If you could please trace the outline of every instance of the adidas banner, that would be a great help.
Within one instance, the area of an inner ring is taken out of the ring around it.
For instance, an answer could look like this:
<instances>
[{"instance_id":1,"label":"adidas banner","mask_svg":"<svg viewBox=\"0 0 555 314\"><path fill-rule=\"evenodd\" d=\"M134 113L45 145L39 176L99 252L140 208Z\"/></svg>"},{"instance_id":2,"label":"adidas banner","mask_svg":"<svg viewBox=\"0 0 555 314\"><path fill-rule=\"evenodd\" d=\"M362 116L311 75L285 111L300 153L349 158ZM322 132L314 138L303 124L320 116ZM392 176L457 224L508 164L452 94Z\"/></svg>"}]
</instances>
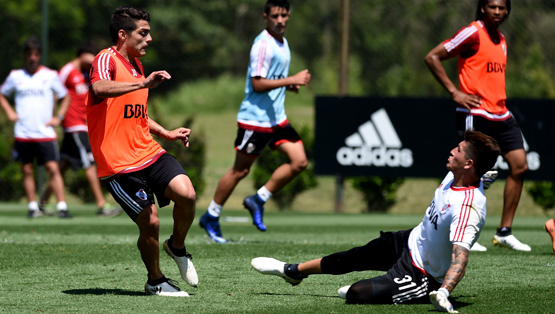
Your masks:
<instances>
[{"instance_id":1,"label":"adidas banner","mask_svg":"<svg viewBox=\"0 0 555 314\"><path fill-rule=\"evenodd\" d=\"M446 165L450 150L459 143L455 126L455 106L451 99L425 98L379 98L357 97L316 97L315 150L315 172L321 175L423 177L443 177L446 172ZM555 101L548 100L512 99L507 101L507 106L521 127L530 170L525 179L542 180L555 180L555 150L549 139L555 138L555 127L551 121L555 115ZM506 177L509 168L500 156L495 168L499 170L501 178Z\"/></svg>"}]
</instances>

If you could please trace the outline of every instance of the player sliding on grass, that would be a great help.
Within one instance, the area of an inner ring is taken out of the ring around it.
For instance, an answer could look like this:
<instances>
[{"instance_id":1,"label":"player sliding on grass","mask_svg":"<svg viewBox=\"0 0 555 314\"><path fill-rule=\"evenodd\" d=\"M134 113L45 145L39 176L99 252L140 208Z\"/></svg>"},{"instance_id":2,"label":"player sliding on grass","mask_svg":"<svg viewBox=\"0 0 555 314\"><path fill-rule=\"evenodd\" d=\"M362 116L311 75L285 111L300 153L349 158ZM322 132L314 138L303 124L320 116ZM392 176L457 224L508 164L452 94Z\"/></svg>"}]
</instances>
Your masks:
<instances>
[{"instance_id":1,"label":"player sliding on grass","mask_svg":"<svg viewBox=\"0 0 555 314\"><path fill-rule=\"evenodd\" d=\"M478 0L476 20L466 27L461 29L450 39L444 41L431 50L424 59L437 80L450 94L457 106L456 113L456 124L460 138L468 130L481 131L495 138L499 143L503 157L508 164L509 172L505 185L502 217L496 233L491 241L496 245L519 251L531 251L530 246L519 241L512 233L511 228L522 191L524 177L528 170L523 138L518 124L506 107L505 74L507 55L507 45L504 37L498 28L509 15L511 10L511 0ZM458 74L459 84L458 89L449 78L442 64L442 61L458 56ZM486 247L476 243L472 250L485 251Z\"/></svg>"},{"instance_id":2,"label":"player sliding on grass","mask_svg":"<svg viewBox=\"0 0 555 314\"><path fill-rule=\"evenodd\" d=\"M263 14L267 27L255 39L251 50L246 82L245 95L237 116L239 128L235 142L236 156L234 165L219 181L214 197L206 213L200 218L200 226L205 229L210 238L219 243L227 242L220 230L219 219L223 206L240 180L247 176L252 165L261 152L268 146L287 156L289 161L276 169L267 183L254 194L245 198L243 204L252 216L253 224L261 231L267 231L263 220L264 204L267 200L307 167L307 159L303 144L297 132L289 123L284 108L285 90L298 92L299 88L308 84L311 77L306 69L290 77L288 76L290 60L290 51L284 33L289 17L289 0L268 0Z\"/></svg>"},{"instance_id":3,"label":"player sliding on grass","mask_svg":"<svg viewBox=\"0 0 555 314\"><path fill-rule=\"evenodd\" d=\"M467 131L462 142L451 151L446 166L449 172L435 192L433 200L427 210L421 223L413 229L395 232L381 232L379 237L362 246L299 264L287 264L272 258L262 257L255 258L250 262L254 268L263 274L276 275L296 286L310 274L343 274L355 271L375 270L388 271L385 275L359 281L350 286L341 287L338 292L350 304L382 304L423 303L429 301L440 311L456 313L448 298L451 292L464 276L471 246L476 242L485 223L486 215L486 198L483 191L482 175L494 165L500 152L496 141L491 137L475 131Z\"/></svg>"},{"instance_id":4,"label":"player sliding on grass","mask_svg":"<svg viewBox=\"0 0 555 314\"><path fill-rule=\"evenodd\" d=\"M180 140L188 148L190 130L182 127L171 131L165 129L149 117L147 107L149 89L154 88L171 77L166 71L156 71L145 77L143 67L138 58L143 57L152 39L150 33L150 15L142 10L125 6L116 9L110 18L110 30L114 46L103 50L96 56L92 64L90 81L91 86L86 103L90 142L97 168L98 176L106 186L114 198L137 225L140 233L137 244L148 273L148 280L145 286L146 293L169 296L189 296L186 292L181 290L161 272L159 260L159 224L158 211L154 199L155 194L160 207L168 205L170 200L174 202L173 217L174 223L172 236L163 243L164 250L176 261L182 277L188 284L194 286L198 285L198 277L190 256L185 247L185 238L194 219L196 194L192 184L181 165L154 140L151 133L167 140Z\"/></svg>"}]
</instances>

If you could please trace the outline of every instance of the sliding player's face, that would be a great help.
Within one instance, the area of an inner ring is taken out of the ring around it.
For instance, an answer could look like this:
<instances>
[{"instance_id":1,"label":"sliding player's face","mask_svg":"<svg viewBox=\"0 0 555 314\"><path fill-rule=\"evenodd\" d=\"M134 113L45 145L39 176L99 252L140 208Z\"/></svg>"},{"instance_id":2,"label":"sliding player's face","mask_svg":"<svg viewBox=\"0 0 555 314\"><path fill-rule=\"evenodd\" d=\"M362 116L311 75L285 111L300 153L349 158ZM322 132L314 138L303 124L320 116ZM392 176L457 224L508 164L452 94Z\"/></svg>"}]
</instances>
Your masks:
<instances>
[{"instance_id":1,"label":"sliding player's face","mask_svg":"<svg viewBox=\"0 0 555 314\"><path fill-rule=\"evenodd\" d=\"M266 21L268 30L272 35L282 37L284 36L286 26L290 15L288 10L282 7L271 7L269 14L264 13L264 17Z\"/></svg>"},{"instance_id":2,"label":"sliding player's face","mask_svg":"<svg viewBox=\"0 0 555 314\"><path fill-rule=\"evenodd\" d=\"M450 171L455 172L462 169L468 164L468 159L466 158L465 149L467 144L464 140L463 141L459 143L459 145L451 150L450 155L448 159L447 168Z\"/></svg>"},{"instance_id":3,"label":"sliding player's face","mask_svg":"<svg viewBox=\"0 0 555 314\"><path fill-rule=\"evenodd\" d=\"M133 32L129 33L125 32L126 36L126 44L128 48L128 54L134 57L141 57L146 55L146 50L152 40L150 33L150 27L148 22L144 20L140 20L136 22L137 28Z\"/></svg>"}]
</instances>

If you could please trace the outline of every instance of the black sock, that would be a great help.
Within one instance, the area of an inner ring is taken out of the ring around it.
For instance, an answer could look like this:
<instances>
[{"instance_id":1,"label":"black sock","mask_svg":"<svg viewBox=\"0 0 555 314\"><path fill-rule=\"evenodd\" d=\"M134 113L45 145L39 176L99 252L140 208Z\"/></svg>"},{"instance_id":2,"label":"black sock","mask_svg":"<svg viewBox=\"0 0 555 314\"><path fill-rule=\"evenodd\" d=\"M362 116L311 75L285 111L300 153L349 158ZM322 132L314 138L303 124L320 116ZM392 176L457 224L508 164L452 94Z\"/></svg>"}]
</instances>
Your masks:
<instances>
[{"instance_id":1,"label":"black sock","mask_svg":"<svg viewBox=\"0 0 555 314\"><path fill-rule=\"evenodd\" d=\"M185 256L187 252L186 253L186 248L184 247L181 249L177 249L173 247L173 235L171 235L169 240L168 243L169 247L173 254L180 257Z\"/></svg>"},{"instance_id":2,"label":"black sock","mask_svg":"<svg viewBox=\"0 0 555 314\"><path fill-rule=\"evenodd\" d=\"M512 234L511 227L502 227L497 229L497 235L500 236L504 236L502 237L508 236Z\"/></svg>"},{"instance_id":3,"label":"black sock","mask_svg":"<svg viewBox=\"0 0 555 314\"><path fill-rule=\"evenodd\" d=\"M164 275L160 278L155 280L148 279L146 283L152 286L155 286L167 281L167 279Z\"/></svg>"},{"instance_id":4,"label":"black sock","mask_svg":"<svg viewBox=\"0 0 555 314\"><path fill-rule=\"evenodd\" d=\"M288 277L299 280L303 279L308 277L308 275L302 274L298 269L298 264L285 264L284 268L284 272Z\"/></svg>"}]
</instances>

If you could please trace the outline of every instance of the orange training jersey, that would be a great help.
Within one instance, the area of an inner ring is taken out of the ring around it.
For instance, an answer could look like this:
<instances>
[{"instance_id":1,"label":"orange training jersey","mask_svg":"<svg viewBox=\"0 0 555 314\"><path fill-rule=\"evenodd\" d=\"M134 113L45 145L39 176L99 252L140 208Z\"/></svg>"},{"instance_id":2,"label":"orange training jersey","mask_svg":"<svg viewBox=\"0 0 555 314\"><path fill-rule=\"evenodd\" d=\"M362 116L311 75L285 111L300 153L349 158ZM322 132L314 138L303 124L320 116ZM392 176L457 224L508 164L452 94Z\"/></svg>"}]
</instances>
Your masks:
<instances>
[{"instance_id":1,"label":"orange training jersey","mask_svg":"<svg viewBox=\"0 0 555 314\"><path fill-rule=\"evenodd\" d=\"M142 89L112 98L97 98L92 94L92 87L87 96L86 107L89 136L92 152L97 166L98 178L105 178L116 174L136 171L147 167L159 158L165 151L151 136L148 124L149 120L147 108L148 89ZM94 59L91 71L91 85L100 80L110 80L124 82L144 81L145 77L142 65L139 60L135 59L134 65L125 60L113 47L101 51Z\"/></svg>"},{"instance_id":2,"label":"orange training jersey","mask_svg":"<svg viewBox=\"0 0 555 314\"><path fill-rule=\"evenodd\" d=\"M504 36L499 32L500 42L496 44L492 41L485 27L481 21L473 21L467 28L469 32L473 31L477 32L479 40L479 46L477 52L473 55L467 58L459 55L458 60L459 84L460 90L466 93L476 95L481 98L481 103L480 107L476 109L472 109L472 112L477 111L476 113L480 115L479 111L501 116L507 113L508 110L505 105L506 96L505 83L505 73L507 58L507 46Z\"/></svg>"}]
</instances>

